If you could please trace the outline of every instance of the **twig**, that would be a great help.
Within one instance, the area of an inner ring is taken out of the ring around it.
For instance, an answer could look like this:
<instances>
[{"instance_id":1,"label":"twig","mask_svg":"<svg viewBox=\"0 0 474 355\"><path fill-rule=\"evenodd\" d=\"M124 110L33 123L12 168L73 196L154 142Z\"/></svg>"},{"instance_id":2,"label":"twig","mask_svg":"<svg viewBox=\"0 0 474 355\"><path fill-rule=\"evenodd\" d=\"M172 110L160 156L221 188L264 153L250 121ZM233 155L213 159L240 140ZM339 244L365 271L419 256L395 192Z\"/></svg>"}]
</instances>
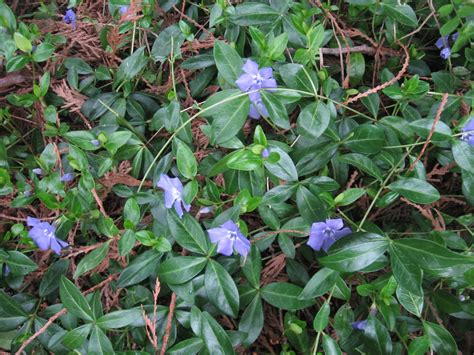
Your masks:
<instances>
[{"instance_id":1,"label":"twig","mask_svg":"<svg viewBox=\"0 0 474 355\"><path fill-rule=\"evenodd\" d=\"M95 188L93 188L92 191L92 193L97 204L98 205L101 212L105 217L108 217L108 215L105 210L101 200L100 199Z\"/></svg>"},{"instance_id":2,"label":"twig","mask_svg":"<svg viewBox=\"0 0 474 355\"><path fill-rule=\"evenodd\" d=\"M439 121L441 117L442 112L447 102L449 94L445 93L442 98L439 106L434 120L428 136L420 152L417 157L414 161L410 166L408 170L408 172L410 172L421 158L425 152L425 151L429 144L434 133L436 126Z\"/></svg>"},{"instance_id":3,"label":"twig","mask_svg":"<svg viewBox=\"0 0 474 355\"><path fill-rule=\"evenodd\" d=\"M158 296L160 292L160 283L157 277L155 285L155 289L153 293L154 302L153 311L153 323L150 319L146 314L146 313L142 306L143 317L145 321L146 326L145 328L147 337L155 350L158 351L158 339L156 333L156 328L157 308L157 304Z\"/></svg>"},{"instance_id":4,"label":"twig","mask_svg":"<svg viewBox=\"0 0 474 355\"><path fill-rule=\"evenodd\" d=\"M172 320L174 312L176 300L176 295L173 291L171 298L171 299L168 316L167 318L167 322L163 339L163 342L161 350L160 355L165 355L166 350L169 339L170 332L171 330Z\"/></svg>"}]
</instances>

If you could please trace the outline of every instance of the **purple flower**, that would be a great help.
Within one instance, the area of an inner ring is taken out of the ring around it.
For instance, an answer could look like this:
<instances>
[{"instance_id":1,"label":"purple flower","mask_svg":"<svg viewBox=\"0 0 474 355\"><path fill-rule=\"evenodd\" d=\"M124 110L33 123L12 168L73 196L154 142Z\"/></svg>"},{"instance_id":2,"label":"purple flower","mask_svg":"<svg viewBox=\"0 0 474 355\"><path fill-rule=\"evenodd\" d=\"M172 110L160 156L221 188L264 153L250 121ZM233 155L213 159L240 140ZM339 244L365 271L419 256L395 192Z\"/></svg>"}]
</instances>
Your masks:
<instances>
[{"instance_id":1,"label":"purple flower","mask_svg":"<svg viewBox=\"0 0 474 355\"><path fill-rule=\"evenodd\" d=\"M69 182L73 180L75 176L75 174L73 173L67 173L65 174L60 177L60 181L63 182Z\"/></svg>"},{"instance_id":2,"label":"purple flower","mask_svg":"<svg viewBox=\"0 0 474 355\"><path fill-rule=\"evenodd\" d=\"M358 321L351 323L352 328L356 330L360 330L363 331L365 330L367 326L368 321L367 319L365 320Z\"/></svg>"},{"instance_id":3,"label":"purple flower","mask_svg":"<svg viewBox=\"0 0 474 355\"><path fill-rule=\"evenodd\" d=\"M238 254L239 254L245 257L250 250L250 242L241 232L238 226L232 221L228 220L219 227L210 229L207 231L210 239L212 243L218 243L217 251L222 254L228 256L232 255L234 249Z\"/></svg>"},{"instance_id":4,"label":"purple flower","mask_svg":"<svg viewBox=\"0 0 474 355\"><path fill-rule=\"evenodd\" d=\"M36 218L28 217L27 220L27 225L31 228L28 234L33 240L40 250L45 250L52 249L55 253L59 255L62 248L66 248L69 244L57 238L55 234L56 230L54 226L49 223L42 221Z\"/></svg>"},{"instance_id":5,"label":"purple flower","mask_svg":"<svg viewBox=\"0 0 474 355\"><path fill-rule=\"evenodd\" d=\"M73 9L68 9L63 19L64 23L73 25L72 26L72 30L76 30L76 15Z\"/></svg>"},{"instance_id":6,"label":"purple flower","mask_svg":"<svg viewBox=\"0 0 474 355\"><path fill-rule=\"evenodd\" d=\"M171 178L164 174L161 174L160 179L157 184L157 186L163 189L165 194L165 207L169 209L173 207L173 203L177 214L181 218L183 215L183 207L188 212L189 212L191 205L185 203L182 194L183 186L181 182L178 178Z\"/></svg>"},{"instance_id":7,"label":"purple flower","mask_svg":"<svg viewBox=\"0 0 474 355\"><path fill-rule=\"evenodd\" d=\"M124 14L127 12L129 7L127 6L120 6L119 9L119 13L123 15Z\"/></svg>"},{"instance_id":8,"label":"purple flower","mask_svg":"<svg viewBox=\"0 0 474 355\"><path fill-rule=\"evenodd\" d=\"M462 129L462 134L461 139L469 143L469 145L473 146L474 148L474 117L472 117L468 122Z\"/></svg>"},{"instance_id":9,"label":"purple flower","mask_svg":"<svg viewBox=\"0 0 474 355\"><path fill-rule=\"evenodd\" d=\"M353 232L348 227L344 227L343 219L326 219L326 222L319 222L313 223L310 232L310 236L308 241L308 245L312 248L318 251L322 248L327 252L331 245L337 240Z\"/></svg>"},{"instance_id":10,"label":"purple flower","mask_svg":"<svg viewBox=\"0 0 474 355\"><path fill-rule=\"evenodd\" d=\"M29 190L27 190L23 192L23 195L27 197L30 197L32 194L33 193Z\"/></svg>"},{"instance_id":11,"label":"purple flower","mask_svg":"<svg viewBox=\"0 0 474 355\"><path fill-rule=\"evenodd\" d=\"M249 110L249 116L254 119L259 119L261 114L262 115L266 118L269 114L261 99L259 98L258 100L251 102Z\"/></svg>"},{"instance_id":12,"label":"purple flower","mask_svg":"<svg viewBox=\"0 0 474 355\"><path fill-rule=\"evenodd\" d=\"M449 36L447 35L439 38L438 39L435 43L435 46L439 49L441 49L448 46L448 42Z\"/></svg>"},{"instance_id":13,"label":"purple flower","mask_svg":"<svg viewBox=\"0 0 474 355\"><path fill-rule=\"evenodd\" d=\"M6 277L10 274L11 270L9 266L7 264L3 264L2 270L2 274L5 278Z\"/></svg>"},{"instance_id":14,"label":"purple flower","mask_svg":"<svg viewBox=\"0 0 474 355\"><path fill-rule=\"evenodd\" d=\"M262 151L261 156L265 159L267 159L270 155L270 153L268 149L266 148Z\"/></svg>"},{"instance_id":15,"label":"purple flower","mask_svg":"<svg viewBox=\"0 0 474 355\"><path fill-rule=\"evenodd\" d=\"M96 139L92 139L94 140L91 140L91 144L93 144L95 146L100 146L100 141Z\"/></svg>"},{"instance_id":16,"label":"purple flower","mask_svg":"<svg viewBox=\"0 0 474 355\"><path fill-rule=\"evenodd\" d=\"M259 91L254 91L264 88L271 89L277 86L276 80L272 77L273 73L272 68L268 67L265 67L259 70L257 63L249 59L248 59L241 69L245 72L236 81L237 86L244 92L249 92L249 97L252 103L249 112L249 116L256 119L260 118L260 114L269 115L261 100L261 96Z\"/></svg>"},{"instance_id":17,"label":"purple flower","mask_svg":"<svg viewBox=\"0 0 474 355\"><path fill-rule=\"evenodd\" d=\"M40 168L34 168L36 169L32 169L32 172L37 175L43 175L44 173L42 169Z\"/></svg>"},{"instance_id":18,"label":"purple flower","mask_svg":"<svg viewBox=\"0 0 474 355\"><path fill-rule=\"evenodd\" d=\"M445 60L446 60L450 57L451 53L451 51L449 47L446 47L442 49L440 53L440 57Z\"/></svg>"},{"instance_id":19,"label":"purple flower","mask_svg":"<svg viewBox=\"0 0 474 355\"><path fill-rule=\"evenodd\" d=\"M456 41L459 36L459 32L455 32L451 37L452 41Z\"/></svg>"}]
</instances>

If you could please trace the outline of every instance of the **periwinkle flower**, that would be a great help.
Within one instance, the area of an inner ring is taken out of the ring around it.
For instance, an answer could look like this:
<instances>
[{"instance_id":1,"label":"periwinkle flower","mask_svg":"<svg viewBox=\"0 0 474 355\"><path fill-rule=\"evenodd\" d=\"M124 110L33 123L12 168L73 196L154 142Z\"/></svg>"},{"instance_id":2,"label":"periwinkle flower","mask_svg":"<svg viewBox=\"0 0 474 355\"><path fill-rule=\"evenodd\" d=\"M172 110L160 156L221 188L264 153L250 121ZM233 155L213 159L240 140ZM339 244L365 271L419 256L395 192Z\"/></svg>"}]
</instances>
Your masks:
<instances>
[{"instance_id":1,"label":"periwinkle flower","mask_svg":"<svg viewBox=\"0 0 474 355\"><path fill-rule=\"evenodd\" d=\"M241 69L245 72L237 79L236 83L242 92L249 92L249 97L251 101L251 106L249 111L249 115L251 118L258 119L261 113L263 115L269 115L261 100L261 96L259 90L263 88L268 89L272 89L277 87L276 81L273 77L273 71L271 67L266 67L259 69L257 63L249 59L248 59Z\"/></svg>"},{"instance_id":2,"label":"periwinkle flower","mask_svg":"<svg viewBox=\"0 0 474 355\"><path fill-rule=\"evenodd\" d=\"M76 15L73 9L68 9L63 19L64 23L73 25L72 26L72 30L76 30Z\"/></svg>"},{"instance_id":3,"label":"periwinkle flower","mask_svg":"<svg viewBox=\"0 0 474 355\"><path fill-rule=\"evenodd\" d=\"M120 6L119 8L119 12L121 15L125 14L128 10L129 7L127 6Z\"/></svg>"},{"instance_id":4,"label":"periwinkle flower","mask_svg":"<svg viewBox=\"0 0 474 355\"><path fill-rule=\"evenodd\" d=\"M32 196L32 192L29 190L27 190L23 192L23 194L25 197L29 197Z\"/></svg>"},{"instance_id":5,"label":"periwinkle flower","mask_svg":"<svg viewBox=\"0 0 474 355\"><path fill-rule=\"evenodd\" d=\"M352 321L351 325L353 329L358 330L364 331L366 329L368 322L368 320L367 319L359 321L353 322Z\"/></svg>"},{"instance_id":6,"label":"periwinkle flower","mask_svg":"<svg viewBox=\"0 0 474 355\"><path fill-rule=\"evenodd\" d=\"M157 184L157 186L163 189L165 194L165 207L169 209L173 207L173 203L176 212L180 218L183 216L183 207L188 213L192 205L184 203L183 196L183 186L181 182L178 178L171 178L165 174L161 174L160 179Z\"/></svg>"},{"instance_id":7,"label":"periwinkle flower","mask_svg":"<svg viewBox=\"0 0 474 355\"><path fill-rule=\"evenodd\" d=\"M96 139L92 139L94 140L91 140L91 144L93 144L95 146L100 146L100 141Z\"/></svg>"},{"instance_id":8,"label":"periwinkle flower","mask_svg":"<svg viewBox=\"0 0 474 355\"><path fill-rule=\"evenodd\" d=\"M313 249L318 251L322 249L327 252L330 247L335 241L352 233L351 228L345 227L342 219L327 219L323 222L316 222L312 224L310 232L310 236L307 244Z\"/></svg>"},{"instance_id":9,"label":"periwinkle flower","mask_svg":"<svg viewBox=\"0 0 474 355\"><path fill-rule=\"evenodd\" d=\"M446 60L450 57L451 53L451 51L449 47L446 47L442 49L440 53L440 57L445 60Z\"/></svg>"},{"instance_id":10,"label":"periwinkle flower","mask_svg":"<svg viewBox=\"0 0 474 355\"><path fill-rule=\"evenodd\" d=\"M40 168L36 168L32 169L32 172L37 175L43 175L44 173L42 169Z\"/></svg>"},{"instance_id":11,"label":"periwinkle flower","mask_svg":"<svg viewBox=\"0 0 474 355\"><path fill-rule=\"evenodd\" d=\"M261 156L265 159L267 159L270 155L270 153L268 149L266 148L264 148L263 152L262 150Z\"/></svg>"},{"instance_id":12,"label":"periwinkle flower","mask_svg":"<svg viewBox=\"0 0 474 355\"><path fill-rule=\"evenodd\" d=\"M452 34L451 38L453 42L455 42L459 36L459 32L454 32L456 33Z\"/></svg>"},{"instance_id":13,"label":"periwinkle flower","mask_svg":"<svg viewBox=\"0 0 474 355\"><path fill-rule=\"evenodd\" d=\"M2 274L5 278L6 277L11 273L11 269L10 268L7 264L3 264L2 270Z\"/></svg>"},{"instance_id":14,"label":"periwinkle flower","mask_svg":"<svg viewBox=\"0 0 474 355\"><path fill-rule=\"evenodd\" d=\"M447 46L448 46L448 42L449 36L447 35L439 38L438 39L435 43L435 46L439 49L441 49Z\"/></svg>"},{"instance_id":15,"label":"periwinkle flower","mask_svg":"<svg viewBox=\"0 0 474 355\"><path fill-rule=\"evenodd\" d=\"M212 243L218 243L217 251L222 254L228 256L232 255L234 250L239 254L246 257L250 249L250 242L241 232L239 228L232 220L228 220L219 227L213 228L208 230L209 237Z\"/></svg>"},{"instance_id":16,"label":"periwinkle flower","mask_svg":"<svg viewBox=\"0 0 474 355\"><path fill-rule=\"evenodd\" d=\"M28 234L33 240L40 250L45 250L52 249L59 256L61 249L67 247L69 244L57 238L55 234L56 228L51 224L47 222L44 222L36 218L28 217L27 220L27 225L31 228Z\"/></svg>"},{"instance_id":17,"label":"periwinkle flower","mask_svg":"<svg viewBox=\"0 0 474 355\"><path fill-rule=\"evenodd\" d=\"M472 117L468 122L462 129L462 134L461 139L465 141L470 145L474 147L474 117Z\"/></svg>"},{"instance_id":18,"label":"periwinkle flower","mask_svg":"<svg viewBox=\"0 0 474 355\"><path fill-rule=\"evenodd\" d=\"M74 180L75 174L73 173L67 173L65 174L60 177L60 181L63 182L69 182L73 180Z\"/></svg>"}]
</instances>

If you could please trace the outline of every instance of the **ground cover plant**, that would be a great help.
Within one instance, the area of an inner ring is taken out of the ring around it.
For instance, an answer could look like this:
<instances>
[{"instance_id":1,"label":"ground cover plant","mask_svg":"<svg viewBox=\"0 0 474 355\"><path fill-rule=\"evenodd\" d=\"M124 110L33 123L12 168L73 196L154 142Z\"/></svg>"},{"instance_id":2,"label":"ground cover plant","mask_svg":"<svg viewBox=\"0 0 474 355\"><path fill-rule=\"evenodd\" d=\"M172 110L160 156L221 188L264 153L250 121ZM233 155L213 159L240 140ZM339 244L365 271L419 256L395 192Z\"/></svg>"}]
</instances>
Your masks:
<instances>
[{"instance_id":1,"label":"ground cover plant","mask_svg":"<svg viewBox=\"0 0 474 355\"><path fill-rule=\"evenodd\" d=\"M413 0L406 3L389 0L303 1L281 0L242 1L136 0L0 1L0 350L18 354L339 354L472 354L474 350L473 256L474 128L472 81L474 4L460 0Z\"/></svg>"}]
</instances>

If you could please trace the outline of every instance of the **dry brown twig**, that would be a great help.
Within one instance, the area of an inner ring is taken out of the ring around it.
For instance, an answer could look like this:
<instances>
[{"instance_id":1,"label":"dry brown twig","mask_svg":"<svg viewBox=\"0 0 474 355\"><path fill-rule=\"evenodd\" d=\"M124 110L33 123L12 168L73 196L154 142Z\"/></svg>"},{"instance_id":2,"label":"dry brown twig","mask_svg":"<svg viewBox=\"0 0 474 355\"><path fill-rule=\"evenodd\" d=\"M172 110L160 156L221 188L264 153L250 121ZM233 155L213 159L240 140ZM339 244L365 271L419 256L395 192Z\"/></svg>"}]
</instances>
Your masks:
<instances>
[{"instance_id":1,"label":"dry brown twig","mask_svg":"<svg viewBox=\"0 0 474 355\"><path fill-rule=\"evenodd\" d=\"M449 94L445 93L442 98L439 106L434 120L428 136L420 152L417 157L410 166L408 170L409 173L413 169L417 162L421 159L425 152L431 140L432 136L434 133L436 126L440 119L444 108L447 102Z\"/></svg>"},{"instance_id":2,"label":"dry brown twig","mask_svg":"<svg viewBox=\"0 0 474 355\"><path fill-rule=\"evenodd\" d=\"M172 319L173 318L176 301L176 295L173 291L171 298L168 316L165 331L165 333L163 337L163 341L160 353L160 355L165 355L167 346L168 344L170 332L171 331Z\"/></svg>"},{"instance_id":3,"label":"dry brown twig","mask_svg":"<svg viewBox=\"0 0 474 355\"><path fill-rule=\"evenodd\" d=\"M157 304L158 296L160 292L160 283L157 277L155 284L155 288L153 294L153 298L154 302L153 307L153 321L147 316L145 311L142 305L142 309L143 317L145 321L145 328L147 337L155 350L158 351L158 340L156 332L157 308Z\"/></svg>"}]
</instances>

